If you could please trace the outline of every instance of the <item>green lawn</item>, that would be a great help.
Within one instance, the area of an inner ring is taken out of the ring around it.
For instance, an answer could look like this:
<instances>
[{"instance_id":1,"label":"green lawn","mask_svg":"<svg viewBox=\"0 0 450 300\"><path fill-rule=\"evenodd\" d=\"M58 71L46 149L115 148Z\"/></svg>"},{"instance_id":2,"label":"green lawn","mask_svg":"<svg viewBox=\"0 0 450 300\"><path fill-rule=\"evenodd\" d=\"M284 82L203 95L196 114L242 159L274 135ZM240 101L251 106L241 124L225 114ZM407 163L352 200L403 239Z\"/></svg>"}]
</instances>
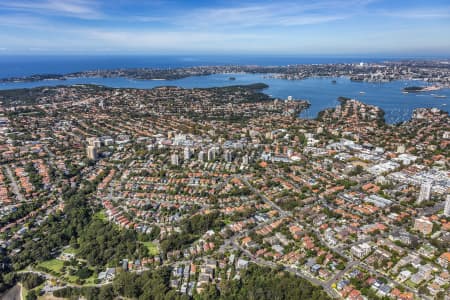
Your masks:
<instances>
[{"instance_id":1,"label":"green lawn","mask_svg":"<svg viewBox=\"0 0 450 300\"><path fill-rule=\"evenodd\" d=\"M84 284L82 285L94 285L97 278L97 274L93 273L91 276L85 279L84 280ZM79 277L75 275L70 275L66 274L65 277L68 282L76 284Z\"/></svg>"},{"instance_id":2,"label":"green lawn","mask_svg":"<svg viewBox=\"0 0 450 300\"><path fill-rule=\"evenodd\" d=\"M61 275L63 276L61 278L65 281L71 283L76 284L77 282L80 278L76 275L70 275L68 270L66 273ZM91 285L95 284L95 279L97 278L97 274L96 274L93 272L91 276L85 279L84 280L84 284L82 285ZM94 270L90 268L92 272Z\"/></svg>"},{"instance_id":3,"label":"green lawn","mask_svg":"<svg viewBox=\"0 0 450 300\"><path fill-rule=\"evenodd\" d=\"M146 246L148 250L150 255L155 256L153 255L157 255L159 254L159 250L157 246L154 243L150 242L144 242L143 244Z\"/></svg>"},{"instance_id":4,"label":"green lawn","mask_svg":"<svg viewBox=\"0 0 450 300\"><path fill-rule=\"evenodd\" d=\"M25 300L28 294L28 290L22 285L21 286L21 297L23 298L20 298Z\"/></svg>"},{"instance_id":5,"label":"green lawn","mask_svg":"<svg viewBox=\"0 0 450 300\"><path fill-rule=\"evenodd\" d=\"M97 279L98 275L94 273L89 277L90 278L85 279L85 285L92 285L96 283L95 280Z\"/></svg>"},{"instance_id":6,"label":"green lawn","mask_svg":"<svg viewBox=\"0 0 450 300\"><path fill-rule=\"evenodd\" d=\"M108 221L107 218L107 216L105 210L102 210L98 212L94 215L95 220L96 219L98 219L104 221Z\"/></svg>"},{"instance_id":7,"label":"green lawn","mask_svg":"<svg viewBox=\"0 0 450 300\"><path fill-rule=\"evenodd\" d=\"M38 264L38 266L40 266L47 269L55 272L60 273L64 263L63 261L55 259L53 259L51 260L45 261Z\"/></svg>"},{"instance_id":8,"label":"green lawn","mask_svg":"<svg viewBox=\"0 0 450 300\"><path fill-rule=\"evenodd\" d=\"M44 286L45 284L45 282L41 284L30 290L26 289L21 283L21 292L22 300L25 300L30 291L35 291L39 293Z\"/></svg>"},{"instance_id":9,"label":"green lawn","mask_svg":"<svg viewBox=\"0 0 450 300\"><path fill-rule=\"evenodd\" d=\"M67 247L69 248L64 249L63 253L74 254L78 253L77 252L77 250L71 247Z\"/></svg>"},{"instance_id":10,"label":"green lawn","mask_svg":"<svg viewBox=\"0 0 450 300\"><path fill-rule=\"evenodd\" d=\"M72 283L76 283L76 282L78 278L77 276L73 275L65 275L64 278L67 282Z\"/></svg>"},{"instance_id":11,"label":"green lawn","mask_svg":"<svg viewBox=\"0 0 450 300\"><path fill-rule=\"evenodd\" d=\"M234 222L229 219L231 218L224 218L224 220L223 220L225 224L225 225L229 225L233 223Z\"/></svg>"},{"instance_id":12,"label":"green lawn","mask_svg":"<svg viewBox=\"0 0 450 300\"><path fill-rule=\"evenodd\" d=\"M410 280L409 279L404 282L405 284L406 285L412 288L417 288L417 285Z\"/></svg>"},{"instance_id":13,"label":"green lawn","mask_svg":"<svg viewBox=\"0 0 450 300\"><path fill-rule=\"evenodd\" d=\"M38 264L38 266L57 273L59 278L66 282L72 283L76 284L79 277L75 275L69 275L69 273L66 269L66 273L62 273L62 270L64 262L60 260L54 259L46 261L45 261ZM93 273L90 277L85 279L84 281L84 285L94 285L97 278L97 274ZM92 267L90 269L93 271Z\"/></svg>"}]
</instances>

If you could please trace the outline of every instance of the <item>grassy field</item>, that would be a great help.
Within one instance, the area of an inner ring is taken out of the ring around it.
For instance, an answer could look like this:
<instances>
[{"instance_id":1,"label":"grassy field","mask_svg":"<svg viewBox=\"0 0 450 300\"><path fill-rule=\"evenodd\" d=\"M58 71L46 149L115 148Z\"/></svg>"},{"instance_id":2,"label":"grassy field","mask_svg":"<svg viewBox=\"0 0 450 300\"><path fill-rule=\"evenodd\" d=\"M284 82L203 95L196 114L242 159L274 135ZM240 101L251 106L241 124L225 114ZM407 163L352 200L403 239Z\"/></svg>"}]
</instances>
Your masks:
<instances>
[{"instance_id":1,"label":"grassy field","mask_svg":"<svg viewBox=\"0 0 450 300\"><path fill-rule=\"evenodd\" d=\"M74 254L78 253L77 252L77 250L71 247L67 247L69 248L65 248L63 251L63 253Z\"/></svg>"},{"instance_id":2,"label":"grassy field","mask_svg":"<svg viewBox=\"0 0 450 300\"><path fill-rule=\"evenodd\" d=\"M62 268L63 268L63 261L55 259L50 260L46 261L45 261L38 264L38 266L40 266L52 271L59 273L60 273Z\"/></svg>"},{"instance_id":3,"label":"grassy field","mask_svg":"<svg viewBox=\"0 0 450 300\"><path fill-rule=\"evenodd\" d=\"M89 278L85 279L85 285L92 285L96 283L95 281L97 278L98 277L97 274L93 273Z\"/></svg>"},{"instance_id":4,"label":"grassy field","mask_svg":"<svg viewBox=\"0 0 450 300\"><path fill-rule=\"evenodd\" d=\"M24 300L26 299L28 294L28 290L22 285L20 285L21 287L21 297L23 298L20 298Z\"/></svg>"},{"instance_id":5,"label":"grassy field","mask_svg":"<svg viewBox=\"0 0 450 300\"><path fill-rule=\"evenodd\" d=\"M94 272L92 275L84 280L84 284L82 285L94 285L96 280L97 276ZM78 276L74 275L66 275L65 278L67 278L67 281L75 284L79 278Z\"/></svg>"},{"instance_id":6,"label":"grassy field","mask_svg":"<svg viewBox=\"0 0 450 300\"><path fill-rule=\"evenodd\" d=\"M224 221L225 225L228 225L233 223L233 221L232 221L228 218L224 218Z\"/></svg>"},{"instance_id":7,"label":"grassy field","mask_svg":"<svg viewBox=\"0 0 450 300\"><path fill-rule=\"evenodd\" d=\"M65 273L62 272L62 270L64 262L60 260L54 259L46 261L45 261L38 264L39 267L42 267L46 269L56 273L61 280L67 282L76 284L79 278L79 277L75 275L69 275L69 271L68 273L67 269ZM97 274L93 273L90 277L85 279L84 281L84 285L91 285L95 284L95 280L97 279ZM90 269L93 271L92 267Z\"/></svg>"},{"instance_id":8,"label":"grassy field","mask_svg":"<svg viewBox=\"0 0 450 300\"><path fill-rule=\"evenodd\" d=\"M104 221L108 221L107 216L105 210L102 210L98 212L94 215L95 220L96 219L98 219Z\"/></svg>"},{"instance_id":9,"label":"grassy field","mask_svg":"<svg viewBox=\"0 0 450 300\"><path fill-rule=\"evenodd\" d=\"M64 300L64 298L59 298L55 297L51 294L46 294L42 296L40 296L39 295L38 300Z\"/></svg>"},{"instance_id":10,"label":"grassy field","mask_svg":"<svg viewBox=\"0 0 450 300\"><path fill-rule=\"evenodd\" d=\"M417 289L417 285L410 280L409 279L405 281L404 284L410 287L415 289L416 287Z\"/></svg>"},{"instance_id":11,"label":"grassy field","mask_svg":"<svg viewBox=\"0 0 450 300\"><path fill-rule=\"evenodd\" d=\"M150 242L144 242L143 244L146 246L148 250L150 255L155 256L155 255L159 254L159 250L157 246L154 243Z\"/></svg>"},{"instance_id":12,"label":"grassy field","mask_svg":"<svg viewBox=\"0 0 450 300\"><path fill-rule=\"evenodd\" d=\"M30 290L26 289L22 284L21 286L22 290L21 288L22 294L21 292L22 298L22 300L26 300L26 298L30 291L36 291L38 294L40 290L44 287L45 283L45 282L41 284Z\"/></svg>"}]
</instances>

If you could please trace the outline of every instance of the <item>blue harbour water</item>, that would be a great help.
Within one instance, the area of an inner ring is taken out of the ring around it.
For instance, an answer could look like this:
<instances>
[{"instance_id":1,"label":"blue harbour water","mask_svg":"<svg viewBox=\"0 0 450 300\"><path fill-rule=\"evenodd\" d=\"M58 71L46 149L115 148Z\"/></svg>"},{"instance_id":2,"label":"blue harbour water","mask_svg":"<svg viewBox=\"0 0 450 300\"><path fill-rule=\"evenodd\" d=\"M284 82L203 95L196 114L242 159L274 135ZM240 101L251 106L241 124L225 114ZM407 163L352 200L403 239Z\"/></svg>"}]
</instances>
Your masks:
<instances>
[{"instance_id":1,"label":"blue harbour water","mask_svg":"<svg viewBox=\"0 0 450 300\"><path fill-rule=\"evenodd\" d=\"M0 55L0 78L20 76L25 76L37 74L62 74L88 70L149 67L154 68L174 68L198 66L223 65L250 65L273 66L296 64L317 64L340 63L377 62L388 60L395 60L399 58L373 58L341 56L337 57L315 56L272 56L250 55L197 55L193 56L171 55L81 55L43 55L39 56L31 55Z\"/></svg>"},{"instance_id":2,"label":"blue harbour water","mask_svg":"<svg viewBox=\"0 0 450 300\"><path fill-rule=\"evenodd\" d=\"M381 83L353 82L346 78L313 78L302 80L287 80L272 78L266 74L237 74L219 74L207 76L197 76L175 80L168 80L164 81L154 80L148 81L123 78L76 78L62 81L54 80L34 82L0 83L0 89L27 88L42 86L48 86L82 84L95 84L120 88L125 87L146 89L166 85L177 86L185 88L203 88L256 83L261 82L270 86L264 92L274 97L284 99L291 95L296 99L304 99L310 101L311 107L299 116L307 118L314 118L321 110L338 105L337 97L342 96L355 98L369 104L381 107L386 113L385 118L388 123L394 123L404 121L409 119L413 110L420 107L436 107L449 112L450 104L450 88L432 92L403 94L401 89L408 85L426 85L422 82L400 81ZM299 58L292 57L272 58L267 59L254 57L225 57L221 58L205 57L124 57L110 56L106 57L24 57L10 57L10 60L0 56L0 77L23 76L35 74L52 73L62 74L72 72L88 70L142 67L149 67L170 68L203 65L239 64L278 65L309 63L329 63L371 61L367 59L355 58ZM448 96L445 98L435 98L436 95ZM237 80L228 80L231 75Z\"/></svg>"}]
</instances>

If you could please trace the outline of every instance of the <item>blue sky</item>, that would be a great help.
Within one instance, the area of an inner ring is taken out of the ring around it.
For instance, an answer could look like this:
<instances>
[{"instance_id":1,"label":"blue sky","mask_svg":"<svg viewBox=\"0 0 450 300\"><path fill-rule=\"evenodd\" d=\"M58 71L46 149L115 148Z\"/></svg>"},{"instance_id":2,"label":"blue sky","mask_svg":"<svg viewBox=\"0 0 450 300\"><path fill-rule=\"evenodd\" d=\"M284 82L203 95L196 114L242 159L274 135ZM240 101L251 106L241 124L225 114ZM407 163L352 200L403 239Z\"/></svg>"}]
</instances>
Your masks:
<instances>
[{"instance_id":1,"label":"blue sky","mask_svg":"<svg viewBox=\"0 0 450 300\"><path fill-rule=\"evenodd\" d=\"M143 54L275 54L298 55L399 55L407 56L422 55L439 55L450 56L450 0L336 0L260 1L212 0L208 1L136 0L0 0L0 54L49 54L53 53L126 54L130 53Z\"/></svg>"}]
</instances>

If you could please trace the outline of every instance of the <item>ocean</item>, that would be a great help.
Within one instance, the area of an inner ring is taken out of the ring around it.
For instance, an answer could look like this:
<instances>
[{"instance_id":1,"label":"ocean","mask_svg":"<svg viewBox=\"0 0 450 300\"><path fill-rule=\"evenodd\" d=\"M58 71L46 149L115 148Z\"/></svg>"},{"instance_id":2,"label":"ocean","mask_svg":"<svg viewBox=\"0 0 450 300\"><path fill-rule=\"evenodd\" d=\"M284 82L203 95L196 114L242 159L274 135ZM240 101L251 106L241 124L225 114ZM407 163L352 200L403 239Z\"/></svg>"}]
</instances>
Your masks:
<instances>
[{"instance_id":1,"label":"ocean","mask_svg":"<svg viewBox=\"0 0 450 300\"><path fill-rule=\"evenodd\" d=\"M379 62L389 60L397 60L400 58L373 58L342 56L336 57L314 56L285 56L237 55L218 56L207 55L203 56L195 55L191 56L183 55L176 56L154 55L74 55L67 56L57 55L42 55L38 56L26 55L4 55L0 57L0 78L25 76L37 74L62 74L81 71L104 69L133 68L140 68L144 67L155 68L173 68L199 66L214 65L260 65L265 66L297 64L317 64L340 63Z\"/></svg>"},{"instance_id":2,"label":"ocean","mask_svg":"<svg viewBox=\"0 0 450 300\"><path fill-rule=\"evenodd\" d=\"M304 99L310 101L311 107L299 116L306 118L314 118L321 110L338 105L337 98L341 96L355 98L369 104L378 106L386 112L385 118L388 123L396 123L410 119L413 109L421 107L436 107L449 112L450 104L450 89L445 89L433 92L403 94L402 90L405 86L425 84L417 81L397 81L386 83L353 82L346 78L311 78L303 80L287 80L271 78L265 74L216 74L207 76L195 76L178 80L156 81L133 80L126 78L77 78L64 81L55 80L34 82L0 83L0 89L27 88L42 86L49 86L79 84L95 84L121 88L152 88L157 86L168 85L178 86L186 88L202 88L255 83L260 82L270 85L264 92L276 98L285 99L290 96L296 99ZM176 56L86 56L55 57L45 56L36 57L31 56L0 57L0 77L23 76L35 74L64 73L100 69L132 68L143 67L166 68L188 67L202 65L228 65L232 64L251 65L284 65L293 64L355 62L368 62L392 60L388 58L371 59L344 57L329 58L325 57L272 57L242 56L215 57L209 56L200 57ZM447 98L436 98L436 95L447 96ZM229 80L230 76L236 77L233 81ZM336 83L331 82L336 79Z\"/></svg>"}]
</instances>

